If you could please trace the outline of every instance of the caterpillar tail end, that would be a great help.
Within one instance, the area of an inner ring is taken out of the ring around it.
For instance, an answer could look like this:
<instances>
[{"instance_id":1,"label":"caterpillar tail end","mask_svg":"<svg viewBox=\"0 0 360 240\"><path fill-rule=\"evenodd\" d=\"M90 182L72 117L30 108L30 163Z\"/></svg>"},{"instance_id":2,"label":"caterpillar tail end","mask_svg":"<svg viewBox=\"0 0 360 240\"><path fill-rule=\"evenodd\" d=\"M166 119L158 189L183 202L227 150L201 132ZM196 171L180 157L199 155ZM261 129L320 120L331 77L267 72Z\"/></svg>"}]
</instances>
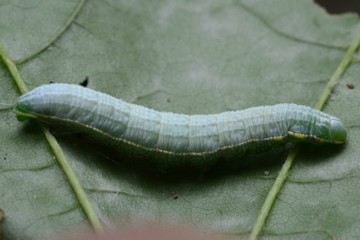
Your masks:
<instances>
[{"instance_id":1,"label":"caterpillar tail end","mask_svg":"<svg viewBox=\"0 0 360 240\"><path fill-rule=\"evenodd\" d=\"M22 115L22 113L20 112L18 113L17 111L16 116L17 120L21 122L28 121L26 120L32 119L26 116Z\"/></svg>"},{"instance_id":2,"label":"caterpillar tail end","mask_svg":"<svg viewBox=\"0 0 360 240\"><path fill-rule=\"evenodd\" d=\"M16 118L19 120L17 121L23 122L31 119L35 117L33 115L26 112L26 109L19 104L17 104L15 108Z\"/></svg>"}]
</instances>

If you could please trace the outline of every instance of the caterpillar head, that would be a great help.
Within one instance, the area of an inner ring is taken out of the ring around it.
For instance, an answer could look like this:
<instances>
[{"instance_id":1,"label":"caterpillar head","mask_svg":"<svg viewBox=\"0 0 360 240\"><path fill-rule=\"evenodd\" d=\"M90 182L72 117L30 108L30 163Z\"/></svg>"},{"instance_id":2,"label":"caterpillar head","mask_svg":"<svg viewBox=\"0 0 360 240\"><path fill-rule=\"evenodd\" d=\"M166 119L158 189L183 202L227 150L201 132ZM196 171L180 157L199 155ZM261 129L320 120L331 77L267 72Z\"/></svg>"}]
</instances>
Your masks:
<instances>
[{"instance_id":1,"label":"caterpillar head","mask_svg":"<svg viewBox=\"0 0 360 240\"><path fill-rule=\"evenodd\" d=\"M347 133L345 128L338 118L332 117L330 119L330 127L329 131L330 135L330 141L333 143L337 144L341 144L345 142L347 137Z\"/></svg>"}]
</instances>

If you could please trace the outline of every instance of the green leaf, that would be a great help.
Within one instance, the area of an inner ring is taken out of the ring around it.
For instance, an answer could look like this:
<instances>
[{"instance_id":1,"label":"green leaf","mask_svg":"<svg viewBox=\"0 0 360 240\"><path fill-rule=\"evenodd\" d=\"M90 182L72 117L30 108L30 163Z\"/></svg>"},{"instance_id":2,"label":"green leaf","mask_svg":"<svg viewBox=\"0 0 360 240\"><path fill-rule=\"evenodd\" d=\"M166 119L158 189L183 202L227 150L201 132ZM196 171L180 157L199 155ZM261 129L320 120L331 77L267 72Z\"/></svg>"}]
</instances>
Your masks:
<instances>
[{"instance_id":1,"label":"green leaf","mask_svg":"<svg viewBox=\"0 0 360 240\"><path fill-rule=\"evenodd\" d=\"M317 147L301 146L293 162L288 178L284 177L283 187L277 190L268 215L260 212L282 166L283 157L269 164L236 172L220 174L214 178L202 173L190 180L184 177L173 181L162 177L145 175L135 169L114 163L114 159L121 162L121 158L73 134L56 134L62 152L74 176L53 156L57 153L49 147L41 128L33 122L18 123L12 110L0 111L0 207L5 215L0 222L0 231L6 239L38 239L43 236L73 231L89 224L96 228L91 213L105 227L149 221L162 224L189 225L197 229L205 229L231 237L247 237L257 225L262 238L304 239L353 238L360 235L360 216L358 183L360 168L358 163L360 134L359 127L360 112L359 108L358 63L354 61L342 68L341 63L346 57L347 50L359 37L359 20L356 14L329 15L319 6L310 1L284 0L260 1L249 0L219 1L128 1L122 0L90 1L50 0L8 1L0 0L0 43L15 64L12 69L10 60L0 65L0 103L14 104L21 92L52 81L78 84L88 75L91 88L131 102L159 110L191 114L204 114L286 102L315 106L332 76L338 82L323 110L340 118L347 125L349 136L348 143L341 147ZM84 193L75 190L77 182ZM347 88L347 82L355 85L354 89ZM262 215L265 225L258 224ZM342 69L337 76L334 72L338 69Z\"/></svg>"}]
</instances>

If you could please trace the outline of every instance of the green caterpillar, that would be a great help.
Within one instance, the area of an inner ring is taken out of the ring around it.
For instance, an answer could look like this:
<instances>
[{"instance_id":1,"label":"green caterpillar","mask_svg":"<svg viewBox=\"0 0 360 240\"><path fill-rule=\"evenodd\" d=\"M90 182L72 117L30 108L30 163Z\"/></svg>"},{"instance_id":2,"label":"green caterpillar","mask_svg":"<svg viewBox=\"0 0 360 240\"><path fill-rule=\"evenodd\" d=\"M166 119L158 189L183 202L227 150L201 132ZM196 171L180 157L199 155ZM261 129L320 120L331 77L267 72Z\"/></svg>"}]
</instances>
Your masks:
<instances>
[{"instance_id":1,"label":"green caterpillar","mask_svg":"<svg viewBox=\"0 0 360 240\"><path fill-rule=\"evenodd\" d=\"M34 118L48 124L65 126L88 134L94 138L123 152L148 158L161 159L170 165L180 161L196 161L201 165L205 165L213 159L219 159L226 158L238 161L247 154L265 152L275 147L291 142L304 141L318 143L331 143L340 144L345 142L347 135L345 128L338 118L308 107L294 104L279 104L272 106L261 106L238 111L225 112L211 115L188 115L157 111L137 105L131 104L102 93L76 85L68 84L51 84L38 87L20 97L17 102L16 109L17 118L22 121Z\"/></svg>"}]
</instances>

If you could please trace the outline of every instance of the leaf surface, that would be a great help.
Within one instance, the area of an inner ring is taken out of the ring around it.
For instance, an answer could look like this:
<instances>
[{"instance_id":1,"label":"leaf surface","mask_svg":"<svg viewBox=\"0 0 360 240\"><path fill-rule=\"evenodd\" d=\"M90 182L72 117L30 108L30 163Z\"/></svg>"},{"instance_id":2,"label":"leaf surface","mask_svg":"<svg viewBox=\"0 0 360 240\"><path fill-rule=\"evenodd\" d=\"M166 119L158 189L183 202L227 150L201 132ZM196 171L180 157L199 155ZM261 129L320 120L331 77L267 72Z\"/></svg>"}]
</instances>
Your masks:
<instances>
[{"instance_id":1,"label":"leaf surface","mask_svg":"<svg viewBox=\"0 0 360 240\"><path fill-rule=\"evenodd\" d=\"M0 1L0 41L16 64L22 78L29 89L52 81L77 84L88 76L91 88L131 102L159 110L190 114L204 114L286 102L314 106L351 43L359 36L360 22L355 14L329 15L322 8L310 1L283 0L263 1L160 1L78 1L32 0L24 1ZM105 227L146 221L184 225L210 230L230 237L247 236L251 231L266 197L281 167L283 157L265 166L212 177L200 175L191 181L169 181L157 176L156 171L150 178L113 162L113 155L73 135L58 136L60 144L88 197L97 216ZM355 61L345 71L323 110L342 119L348 130L348 143L343 147L301 147L289 176L276 200L262 232L264 239L326 239L330 238L349 239L360 235L359 181L360 169L358 158L360 136L359 125L360 116L357 78L360 66ZM12 111L1 111L0 118L0 207L5 213L0 227L6 239L37 239L42 236L74 230L89 223L63 171L54 156L37 124L17 122ZM5 64L0 66L1 103L14 103L20 94ZM346 83L354 83L355 89L349 89Z\"/></svg>"}]
</instances>

